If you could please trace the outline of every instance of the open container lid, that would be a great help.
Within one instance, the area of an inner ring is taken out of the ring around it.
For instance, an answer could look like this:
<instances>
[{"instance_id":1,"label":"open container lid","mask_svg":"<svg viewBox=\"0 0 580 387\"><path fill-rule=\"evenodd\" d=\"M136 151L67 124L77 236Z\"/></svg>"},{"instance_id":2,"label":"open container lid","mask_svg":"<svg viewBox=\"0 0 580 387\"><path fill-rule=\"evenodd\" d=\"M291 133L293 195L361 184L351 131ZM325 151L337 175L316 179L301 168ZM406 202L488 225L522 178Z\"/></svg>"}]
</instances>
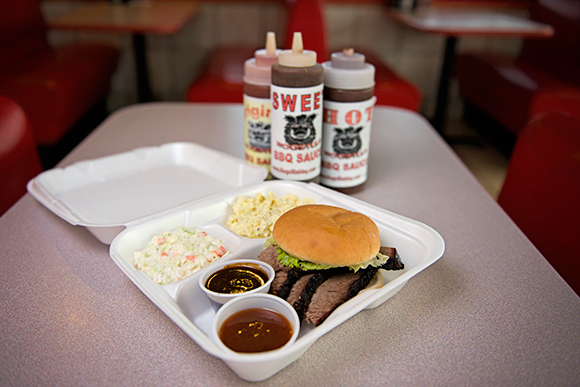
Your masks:
<instances>
[{"instance_id":1,"label":"open container lid","mask_svg":"<svg viewBox=\"0 0 580 387\"><path fill-rule=\"evenodd\" d=\"M192 201L235 188L264 181L268 174L267 168L256 166L221 152L193 143L170 143L159 146L139 148L132 151L96 159L79 162L67 167L51 169L40 174L28 183L27 189L32 196L55 214L73 225L84 226L103 243L110 244L116 235L132 223Z\"/></svg>"}]
</instances>

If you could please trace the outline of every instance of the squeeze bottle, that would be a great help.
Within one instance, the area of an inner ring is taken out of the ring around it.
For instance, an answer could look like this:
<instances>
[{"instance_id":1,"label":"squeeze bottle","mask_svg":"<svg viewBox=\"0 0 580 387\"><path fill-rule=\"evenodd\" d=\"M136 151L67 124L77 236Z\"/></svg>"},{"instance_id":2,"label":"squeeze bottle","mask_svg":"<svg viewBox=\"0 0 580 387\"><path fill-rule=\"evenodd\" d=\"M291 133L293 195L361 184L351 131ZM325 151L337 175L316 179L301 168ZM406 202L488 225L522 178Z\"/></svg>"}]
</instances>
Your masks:
<instances>
[{"instance_id":1,"label":"squeeze bottle","mask_svg":"<svg viewBox=\"0 0 580 387\"><path fill-rule=\"evenodd\" d=\"M365 56L359 53L355 53L353 49L347 49L331 54L331 60L323 63L324 75L324 107L322 155L322 167L320 177L320 184L340 191L344 193L354 193L362 189L367 178L372 112L376 99L374 95L374 78L375 70L374 66L365 62Z\"/></svg>"},{"instance_id":2,"label":"squeeze bottle","mask_svg":"<svg viewBox=\"0 0 580 387\"><path fill-rule=\"evenodd\" d=\"M244 86L243 102L244 106L245 155L247 161L270 169L271 113L270 90L272 64L277 63L279 50L276 50L275 32L267 32L265 49L255 50L254 57L245 61L243 78Z\"/></svg>"},{"instance_id":3,"label":"squeeze bottle","mask_svg":"<svg viewBox=\"0 0 580 387\"><path fill-rule=\"evenodd\" d=\"M281 51L278 58L278 63L272 66L271 101L272 105L271 173L274 178L298 181L317 181L320 173L323 100L323 70L321 65L317 63L316 52L303 49L302 36L300 32L295 32L293 38L292 49Z\"/></svg>"}]
</instances>

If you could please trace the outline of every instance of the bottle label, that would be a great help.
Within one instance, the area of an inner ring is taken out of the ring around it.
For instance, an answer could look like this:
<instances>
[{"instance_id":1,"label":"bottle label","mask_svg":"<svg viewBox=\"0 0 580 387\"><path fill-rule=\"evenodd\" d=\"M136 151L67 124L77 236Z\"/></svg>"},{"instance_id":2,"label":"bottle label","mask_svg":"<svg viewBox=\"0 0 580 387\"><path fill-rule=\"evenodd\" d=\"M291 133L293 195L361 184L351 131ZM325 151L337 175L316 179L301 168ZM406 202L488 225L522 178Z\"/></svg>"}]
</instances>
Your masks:
<instances>
[{"instance_id":1,"label":"bottle label","mask_svg":"<svg viewBox=\"0 0 580 387\"><path fill-rule=\"evenodd\" d=\"M256 98L243 94L244 112L245 148L245 157L247 161L257 165L266 167L270 170L271 138L271 106L270 99L266 98Z\"/></svg>"},{"instance_id":2,"label":"bottle label","mask_svg":"<svg viewBox=\"0 0 580 387\"><path fill-rule=\"evenodd\" d=\"M271 85L272 121L271 162L271 172L273 176L280 179L295 180L310 180L320 175L323 101L323 83L312 87L300 88L290 88Z\"/></svg>"},{"instance_id":3,"label":"bottle label","mask_svg":"<svg viewBox=\"0 0 580 387\"><path fill-rule=\"evenodd\" d=\"M377 97L373 97L365 101L344 103L340 102L324 101L322 157L322 167L320 177L320 183L329 187L344 188L353 187L364 183L367 178L368 162L372 115L372 111Z\"/></svg>"}]
</instances>

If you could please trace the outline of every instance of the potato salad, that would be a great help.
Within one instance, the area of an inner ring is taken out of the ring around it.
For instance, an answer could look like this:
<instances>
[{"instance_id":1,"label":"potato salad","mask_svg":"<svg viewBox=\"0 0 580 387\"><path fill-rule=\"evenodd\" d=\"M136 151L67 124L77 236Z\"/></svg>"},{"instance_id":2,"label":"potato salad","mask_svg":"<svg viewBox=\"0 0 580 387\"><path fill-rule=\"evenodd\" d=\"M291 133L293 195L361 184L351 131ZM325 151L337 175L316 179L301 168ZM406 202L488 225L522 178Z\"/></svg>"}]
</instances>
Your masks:
<instances>
[{"instance_id":1,"label":"potato salad","mask_svg":"<svg viewBox=\"0 0 580 387\"><path fill-rule=\"evenodd\" d=\"M309 198L301 199L293 194L287 194L283 197L279 197L272 192L268 192L266 197L260 193L252 197L239 196L233 204L233 214L228 217L227 226L239 235L250 238L262 238L270 236L275 222L283 213L295 207L305 204L312 204L313 200Z\"/></svg>"},{"instance_id":2,"label":"potato salad","mask_svg":"<svg viewBox=\"0 0 580 387\"><path fill-rule=\"evenodd\" d=\"M143 272L157 284L164 285L183 279L225 255L228 251L227 247L222 244L221 240L214 238L201 229L190 229L183 226L173 231L154 236L145 249L135 252L135 267Z\"/></svg>"}]
</instances>

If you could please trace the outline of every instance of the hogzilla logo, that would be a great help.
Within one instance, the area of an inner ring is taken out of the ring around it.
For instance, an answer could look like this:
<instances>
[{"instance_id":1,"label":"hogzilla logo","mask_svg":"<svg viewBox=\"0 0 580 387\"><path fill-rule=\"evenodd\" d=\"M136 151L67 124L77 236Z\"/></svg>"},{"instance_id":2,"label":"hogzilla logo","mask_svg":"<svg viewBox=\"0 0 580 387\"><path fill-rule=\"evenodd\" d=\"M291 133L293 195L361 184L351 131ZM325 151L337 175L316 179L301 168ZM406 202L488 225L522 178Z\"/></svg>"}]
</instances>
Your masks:
<instances>
[{"instance_id":1,"label":"hogzilla logo","mask_svg":"<svg viewBox=\"0 0 580 387\"><path fill-rule=\"evenodd\" d=\"M360 150L362 146L362 142L360 137L360 133L363 128L362 126L355 128L351 126L344 129L336 127L334 129L335 133L333 139L332 146L333 150L336 154L347 155L356 155Z\"/></svg>"},{"instance_id":2,"label":"hogzilla logo","mask_svg":"<svg viewBox=\"0 0 580 387\"><path fill-rule=\"evenodd\" d=\"M281 162L294 163L312 162L320 158L321 151L320 147L321 139L316 137L316 130L313 122L316 118L316 114L312 114L308 116L306 115L293 116L287 115L284 117L286 121L284 132L284 138L285 142L276 141L276 145L280 150L273 150L273 159Z\"/></svg>"},{"instance_id":3,"label":"hogzilla logo","mask_svg":"<svg viewBox=\"0 0 580 387\"><path fill-rule=\"evenodd\" d=\"M290 115L285 116L286 123L284 131L284 138L289 145L305 145L313 143L316 137L316 130L313 124L316 114L312 114L310 115L300 115L295 117Z\"/></svg>"},{"instance_id":4,"label":"hogzilla logo","mask_svg":"<svg viewBox=\"0 0 580 387\"><path fill-rule=\"evenodd\" d=\"M248 121L249 126L248 131L248 139L250 146L254 150L262 152L270 151L271 131L271 125L258 122Z\"/></svg>"}]
</instances>

